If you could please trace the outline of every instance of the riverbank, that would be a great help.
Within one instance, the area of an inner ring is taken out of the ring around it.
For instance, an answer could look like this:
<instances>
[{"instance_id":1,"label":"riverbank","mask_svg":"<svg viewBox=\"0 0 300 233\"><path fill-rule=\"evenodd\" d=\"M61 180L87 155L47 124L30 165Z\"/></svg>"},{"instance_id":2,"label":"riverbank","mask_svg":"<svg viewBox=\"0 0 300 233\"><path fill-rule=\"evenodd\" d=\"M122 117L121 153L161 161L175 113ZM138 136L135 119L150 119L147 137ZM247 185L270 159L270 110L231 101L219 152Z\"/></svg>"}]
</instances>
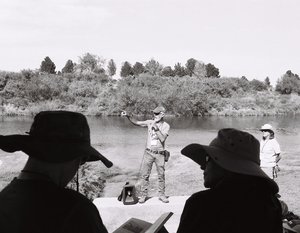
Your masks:
<instances>
[{"instance_id":1,"label":"riverbank","mask_svg":"<svg viewBox=\"0 0 300 233\"><path fill-rule=\"evenodd\" d=\"M20 73L0 73L0 83L2 79L0 87L0 115L7 116L15 116L22 115L31 116L41 111L48 110L66 110L80 112L92 116L117 116L124 110L136 115L149 115L157 105L162 105L167 109L167 114L177 116L271 116L300 113L300 98L298 94L282 94L264 83L257 80L248 81L242 78L199 78L186 76L182 77L170 77L152 76L148 74L144 74L137 77L130 77L114 80L102 74L71 74L59 75L43 74L27 75Z\"/></svg>"},{"instance_id":2,"label":"riverbank","mask_svg":"<svg viewBox=\"0 0 300 233\"><path fill-rule=\"evenodd\" d=\"M198 116L271 116L300 115L300 98L297 94L285 95L280 95L273 92L259 92L261 93L250 94L246 96L242 95L237 95L230 98L219 98L215 100L210 100L210 107L203 113L199 113ZM63 106L58 100L52 100L30 105L26 107L18 107L11 103L0 105L0 116L35 116L39 111L54 110L63 110L79 112L87 116L119 116L122 110L117 109L113 111L104 110L98 107L92 106L85 108L75 105L67 105ZM166 106L167 110L166 116L178 117L189 114L167 111L171 108ZM135 116L146 116L147 113L136 112Z\"/></svg>"}]
</instances>

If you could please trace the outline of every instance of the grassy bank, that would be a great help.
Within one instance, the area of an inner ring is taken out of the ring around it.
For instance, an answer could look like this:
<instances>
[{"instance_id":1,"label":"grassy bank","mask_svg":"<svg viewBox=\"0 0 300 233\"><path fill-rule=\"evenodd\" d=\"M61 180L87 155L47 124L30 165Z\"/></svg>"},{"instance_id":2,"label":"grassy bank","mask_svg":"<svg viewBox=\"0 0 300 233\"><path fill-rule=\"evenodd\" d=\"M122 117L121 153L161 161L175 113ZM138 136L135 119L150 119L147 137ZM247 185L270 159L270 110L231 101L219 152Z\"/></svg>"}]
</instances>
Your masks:
<instances>
[{"instance_id":1,"label":"grassy bank","mask_svg":"<svg viewBox=\"0 0 300 233\"><path fill-rule=\"evenodd\" d=\"M245 95L236 95L230 98L217 98L208 100L209 108L204 112L198 115L201 116L270 116L294 114L300 114L300 96L295 94L287 95L280 95L274 92L266 92L252 93ZM18 107L11 103L3 104L0 108L0 115L5 116L33 116L41 111L50 110L65 110L79 112L91 116L98 116L102 115L107 116L119 115L122 109L117 107L115 111L107 111L100 108L95 104L92 104L86 108L71 104L63 106L58 100L51 100L32 104L26 107ZM186 114L168 110L167 115L176 116L181 116ZM146 113L142 113L129 109L139 115L145 115Z\"/></svg>"},{"instance_id":2,"label":"grassy bank","mask_svg":"<svg viewBox=\"0 0 300 233\"><path fill-rule=\"evenodd\" d=\"M137 115L146 115L151 113L151 109L158 105L165 106L169 115L180 116L198 116L211 115L232 116L300 114L300 99L298 94L280 94L258 80L249 81L238 78L200 78L186 76L182 77L163 77L144 74L137 77L127 77L116 81L103 74L69 74L63 75L37 74L25 75L21 73L0 73L0 115L10 116L15 115L34 115L38 112L45 110L67 110L81 112L87 115L119 115L122 109Z\"/></svg>"}]
</instances>

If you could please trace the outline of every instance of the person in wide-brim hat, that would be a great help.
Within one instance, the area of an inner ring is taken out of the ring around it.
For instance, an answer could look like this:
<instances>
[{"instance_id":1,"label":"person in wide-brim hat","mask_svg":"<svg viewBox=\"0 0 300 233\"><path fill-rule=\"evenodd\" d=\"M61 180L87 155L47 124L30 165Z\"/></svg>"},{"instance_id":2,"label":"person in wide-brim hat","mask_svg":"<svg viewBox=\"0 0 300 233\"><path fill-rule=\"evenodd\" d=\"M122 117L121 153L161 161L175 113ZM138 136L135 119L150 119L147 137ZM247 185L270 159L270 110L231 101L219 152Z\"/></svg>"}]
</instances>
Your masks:
<instances>
[{"instance_id":1,"label":"person in wide-brim hat","mask_svg":"<svg viewBox=\"0 0 300 233\"><path fill-rule=\"evenodd\" d=\"M272 179L276 179L280 170L278 164L278 163L281 159L281 151L280 146L276 138L275 137L275 133L273 128L272 125L268 124L264 124L260 129L262 133L262 138L260 141L260 166L265 173Z\"/></svg>"},{"instance_id":2,"label":"person in wide-brim hat","mask_svg":"<svg viewBox=\"0 0 300 233\"><path fill-rule=\"evenodd\" d=\"M0 149L9 152L22 151L28 155L39 160L52 163L57 163L69 161L79 157L84 157L88 161L95 161L100 160L108 167L112 167L112 162L105 158L101 153L91 146L90 139L90 130L86 118L81 114L75 112L61 111L44 111L35 116L34 121L28 134L26 135L17 135L0 136Z\"/></svg>"},{"instance_id":3,"label":"person in wide-brim hat","mask_svg":"<svg viewBox=\"0 0 300 233\"><path fill-rule=\"evenodd\" d=\"M277 184L264 173L260 167L259 150L259 142L254 136L246 132L230 128L220 129L216 138L211 141L209 145L194 143L188 145L182 149L181 153L196 162L204 172L204 186L209 189L193 194L186 202L181 218L177 233L190 232L227 232L236 233L241 232L248 233L252 232L261 233L282 233L281 212L281 206L276 196L279 190Z\"/></svg>"},{"instance_id":4,"label":"person in wide-brim hat","mask_svg":"<svg viewBox=\"0 0 300 233\"><path fill-rule=\"evenodd\" d=\"M46 111L36 114L28 135L14 135L0 136L0 149L11 153L17 151L21 151L27 154L29 157L23 169L18 176L11 181L0 193L0 232L97 232L108 233L104 225L96 207L92 202L80 193L70 189L65 188L69 181L74 177L80 166L86 162L101 160L107 168L113 166L112 162L91 146L90 139L90 131L86 117L80 113L65 111Z\"/></svg>"}]
</instances>

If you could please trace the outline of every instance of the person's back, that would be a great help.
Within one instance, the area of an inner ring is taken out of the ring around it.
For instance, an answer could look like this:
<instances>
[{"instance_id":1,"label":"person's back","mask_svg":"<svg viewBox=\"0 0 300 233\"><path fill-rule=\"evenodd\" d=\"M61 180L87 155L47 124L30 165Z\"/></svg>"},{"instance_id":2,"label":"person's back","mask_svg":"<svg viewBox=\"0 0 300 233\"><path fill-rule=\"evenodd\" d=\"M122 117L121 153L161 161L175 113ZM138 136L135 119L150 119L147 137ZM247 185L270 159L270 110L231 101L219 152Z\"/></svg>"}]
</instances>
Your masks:
<instances>
[{"instance_id":1,"label":"person's back","mask_svg":"<svg viewBox=\"0 0 300 233\"><path fill-rule=\"evenodd\" d=\"M187 201L181 219L181 225L177 232L196 232L195 229L199 229L199 232L212 233L220 232L241 233L254 233L282 233L279 229L282 227L277 225L281 223L281 211L280 204L274 195L277 191L276 187L272 186L260 178L245 175L233 174L232 176L225 179L215 187L210 189L193 194Z\"/></svg>"},{"instance_id":2,"label":"person's back","mask_svg":"<svg viewBox=\"0 0 300 233\"><path fill-rule=\"evenodd\" d=\"M50 181L38 180L22 180L15 178L8 186L4 188L0 194L0 232L27 232L34 233L40 232L47 233L54 232L58 233L63 232L107 232L102 222L97 209L89 200L82 195L72 190L59 187ZM86 228L90 226L90 230Z\"/></svg>"},{"instance_id":3,"label":"person's back","mask_svg":"<svg viewBox=\"0 0 300 233\"><path fill-rule=\"evenodd\" d=\"M70 181L74 177L80 166L87 162L101 160L106 167L110 167L114 164L90 145L90 132L87 120L82 114L64 111L46 111L40 113L35 116L34 121L27 135L10 135L4 136L0 135L0 148L5 151L11 153L17 151L24 151L29 157L24 168L14 180L0 192L0 232L6 233L66 233L70 232L85 233L107 233L106 229L95 205L84 196L74 191L65 188Z\"/></svg>"},{"instance_id":4,"label":"person's back","mask_svg":"<svg viewBox=\"0 0 300 233\"><path fill-rule=\"evenodd\" d=\"M276 196L279 190L278 185L263 172L260 167L259 152L259 141L254 136L246 132L228 128L220 130L216 138L212 140L209 145L203 145L194 143L187 146L180 152L190 158L200 165L200 167L204 172L204 186L210 189L193 194L187 201L183 211L178 229L178 233L189 233L193 232L210 233L282 233L281 206L279 201Z\"/></svg>"}]
</instances>

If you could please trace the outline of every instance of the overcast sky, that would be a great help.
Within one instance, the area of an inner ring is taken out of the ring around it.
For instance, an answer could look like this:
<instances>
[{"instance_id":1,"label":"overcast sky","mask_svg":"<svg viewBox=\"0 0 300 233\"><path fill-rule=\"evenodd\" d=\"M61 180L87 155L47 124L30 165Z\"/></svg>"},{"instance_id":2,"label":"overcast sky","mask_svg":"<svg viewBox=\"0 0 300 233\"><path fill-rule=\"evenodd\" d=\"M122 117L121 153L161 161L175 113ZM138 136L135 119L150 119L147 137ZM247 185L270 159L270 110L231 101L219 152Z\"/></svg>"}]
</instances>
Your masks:
<instances>
[{"instance_id":1,"label":"overcast sky","mask_svg":"<svg viewBox=\"0 0 300 233\"><path fill-rule=\"evenodd\" d=\"M42 60L48 55L56 65L57 70L61 70L68 59L78 62L78 57L87 52L97 55L108 60L113 58L119 66L124 60L133 64L137 61L146 62L153 58L165 66L172 66L179 61L183 66L190 57L201 61L214 64L220 71L221 76L232 77L246 76L249 80L255 79L264 80L268 75L273 84L288 70L300 74L300 0L294 0L46 0L0 0L0 70L13 71L39 68ZM120 66L116 72L120 73Z\"/></svg>"}]
</instances>

